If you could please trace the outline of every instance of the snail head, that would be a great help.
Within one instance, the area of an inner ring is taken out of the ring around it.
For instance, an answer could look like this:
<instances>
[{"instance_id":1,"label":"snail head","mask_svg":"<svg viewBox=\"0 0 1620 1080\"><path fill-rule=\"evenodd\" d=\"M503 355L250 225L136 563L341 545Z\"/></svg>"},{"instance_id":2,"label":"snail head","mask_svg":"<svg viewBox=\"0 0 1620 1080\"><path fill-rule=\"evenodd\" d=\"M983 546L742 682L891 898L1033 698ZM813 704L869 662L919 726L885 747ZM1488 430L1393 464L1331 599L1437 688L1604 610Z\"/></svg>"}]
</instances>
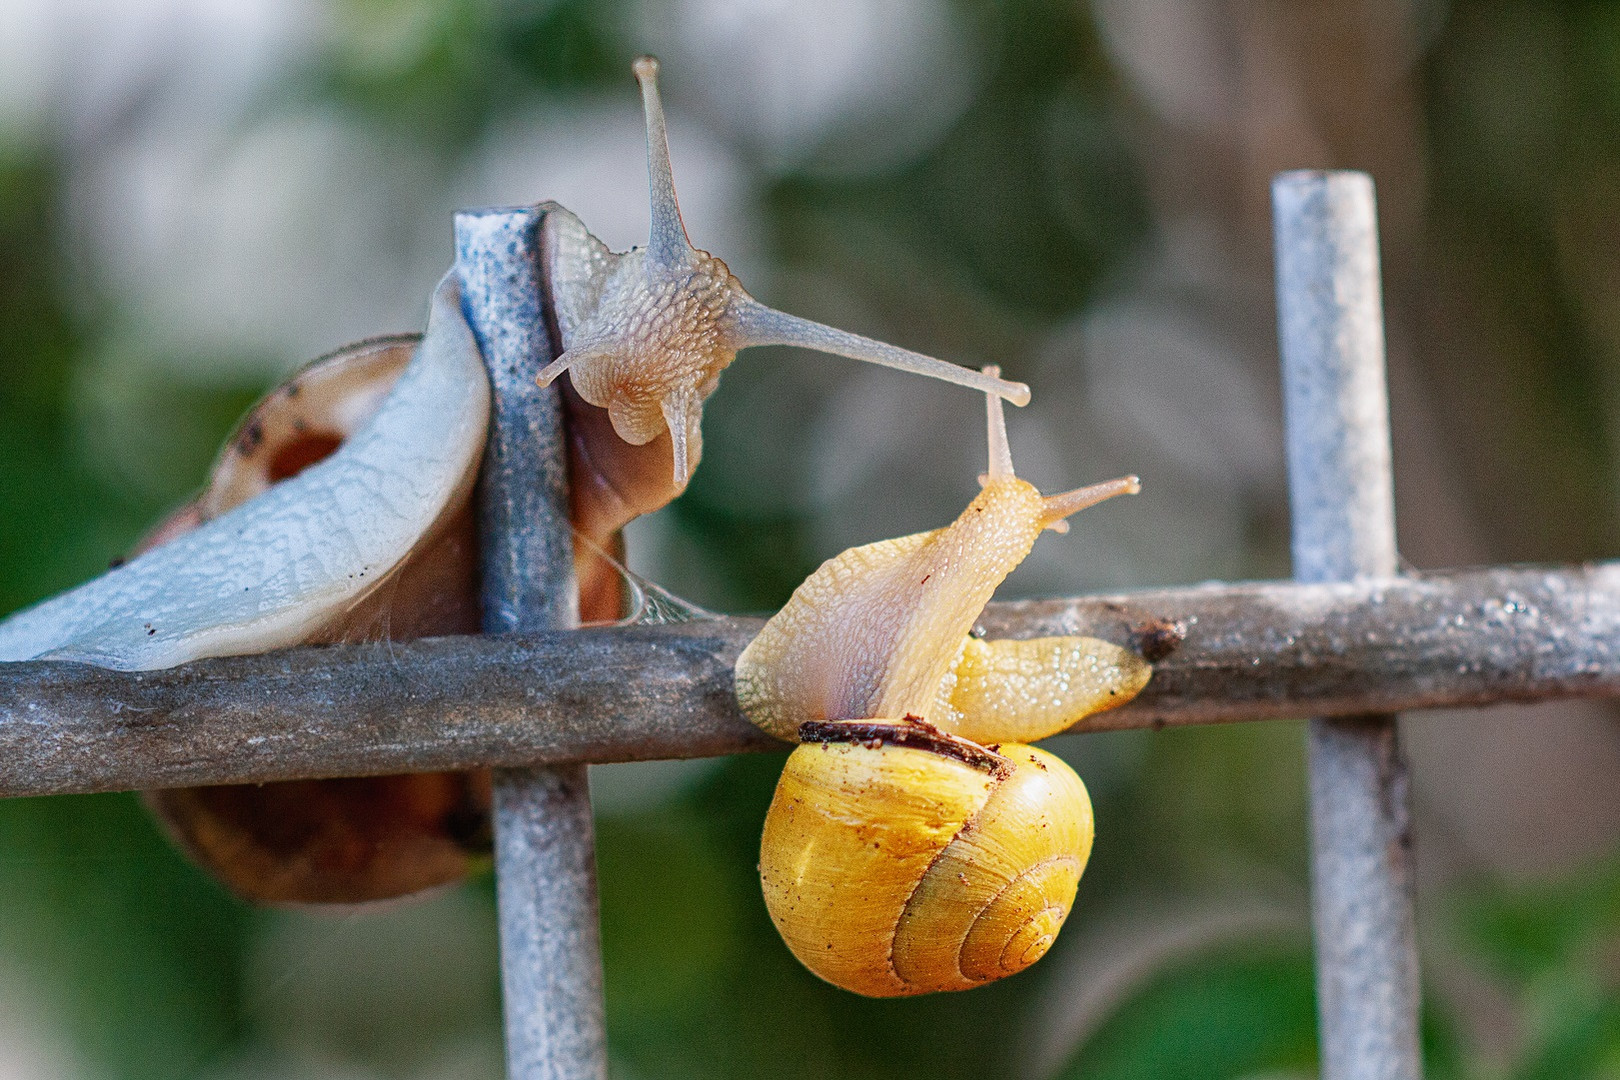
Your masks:
<instances>
[{"instance_id":1,"label":"snail head","mask_svg":"<svg viewBox=\"0 0 1620 1080\"><path fill-rule=\"evenodd\" d=\"M644 446L667 431L672 439L674 484L683 489L700 458L702 405L740 349L764 345L791 345L879 364L985 391L1022 405L1030 399L1028 387L770 308L751 297L722 260L692 245L682 221L672 177L664 114L657 84L658 61L645 55L633 65L645 111L651 199L651 229L647 246L616 254L589 233L577 217L560 207L548 208L543 236L562 353L538 374L545 386L566 371L583 400L608 412L616 435L633 446Z\"/></svg>"}]
</instances>

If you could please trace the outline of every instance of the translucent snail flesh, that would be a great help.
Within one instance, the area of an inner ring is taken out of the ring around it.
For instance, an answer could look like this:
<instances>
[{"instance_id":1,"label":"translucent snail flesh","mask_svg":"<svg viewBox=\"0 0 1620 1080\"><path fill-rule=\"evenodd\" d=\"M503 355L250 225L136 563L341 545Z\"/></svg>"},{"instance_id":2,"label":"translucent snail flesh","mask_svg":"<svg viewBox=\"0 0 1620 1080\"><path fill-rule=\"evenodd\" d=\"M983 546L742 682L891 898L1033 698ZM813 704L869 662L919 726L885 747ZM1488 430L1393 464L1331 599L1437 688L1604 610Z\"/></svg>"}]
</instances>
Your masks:
<instances>
[{"instance_id":1,"label":"translucent snail flesh","mask_svg":"<svg viewBox=\"0 0 1620 1080\"><path fill-rule=\"evenodd\" d=\"M780 738L796 740L802 723L830 719L921 716L944 730L982 742L1035 740L1065 729L1086 715L1124 703L1144 686L1152 669L1138 654L1105 641L1081 636L987 642L969 636L974 624L1002 580L1024 560L1043 529L1066 530L1066 518L1081 509L1139 488L1136 477L1125 477L1046 498L1013 472L999 397L988 396L990 467L980 493L950 527L848 549L817 568L741 654L735 669L737 697L751 721Z\"/></svg>"}]
</instances>

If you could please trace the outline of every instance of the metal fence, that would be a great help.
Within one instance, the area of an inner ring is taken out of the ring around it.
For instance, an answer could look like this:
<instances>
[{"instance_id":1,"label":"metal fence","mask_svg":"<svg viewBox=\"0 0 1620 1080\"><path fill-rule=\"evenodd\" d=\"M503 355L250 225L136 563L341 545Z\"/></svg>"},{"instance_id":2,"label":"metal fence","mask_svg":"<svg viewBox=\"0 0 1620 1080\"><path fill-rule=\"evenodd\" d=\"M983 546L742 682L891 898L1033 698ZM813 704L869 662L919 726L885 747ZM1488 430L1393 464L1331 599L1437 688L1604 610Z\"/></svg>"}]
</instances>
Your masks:
<instances>
[{"instance_id":1,"label":"metal fence","mask_svg":"<svg viewBox=\"0 0 1620 1080\"><path fill-rule=\"evenodd\" d=\"M203 661L161 672L122 673L51 661L0 665L0 796L136 789L494 766L499 912L509 1075L515 1080L606 1077L606 1059L592 827L585 763L730 754L779 747L740 716L731 689L731 665L761 623L735 617L674 626L569 629L575 619L559 402L532 379L549 358L537 264L538 207L461 213L456 220L457 261L467 312L490 372L495 406L481 489L484 636L311 648ZM1278 296L1296 579L990 606L980 623L994 637L1084 633L1135 646L1156 663L1153 680L1138 700L1082 724L1089 731L1314 715L1309 727L1312 863L1322 1074L1328 1080L1415 1080L1421 1073L1406 780L1397 750L1396 710L1620 693L1620 563L1561 568L1499 568L1397 577L1375 209L1370 179L1343 172L1282 174L1273 184Z\"/></svg>"}]
</instances>

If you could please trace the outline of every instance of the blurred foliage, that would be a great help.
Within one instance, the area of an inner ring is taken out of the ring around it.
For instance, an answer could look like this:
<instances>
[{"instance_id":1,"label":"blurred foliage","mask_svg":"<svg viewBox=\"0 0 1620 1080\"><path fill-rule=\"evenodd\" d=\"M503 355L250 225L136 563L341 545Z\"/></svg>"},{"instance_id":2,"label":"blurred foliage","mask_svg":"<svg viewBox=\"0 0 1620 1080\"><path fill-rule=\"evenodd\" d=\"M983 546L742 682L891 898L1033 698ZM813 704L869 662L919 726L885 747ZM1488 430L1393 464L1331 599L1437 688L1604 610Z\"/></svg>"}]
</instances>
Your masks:
<instances>
[{"instance_id":1,"label":"blurred foliage","mask_svg":"<svg viewBox=\"0 0 1620 1080\"><path fill-rule=\"evenodd\" d=\"M108 1076L155 1077L192 1076L239 1034L242 958L254 916L195 871L167 843L133 795L9 800L0 806L0 953L34 971L50 1013L69 1023L80 1041L82 1054Z\"/></svg>"},{"instance_id":2,"label":"blurred foliage","mask_svg":"<svg viewBox=\"0 0 1620 1080\"><path fill-rule=\"evenodd\" d=\"M1059 1077L1092 1080L1188 1080L1211 1076L1311 1076L1316 1065L1314 996L1309 952L1249 949L1218 952L1161 972L1136 999L1112 1016Z\"/></svg>"},{"instance_id":3,"label":"blurred foliage","mask_svg":"<svg viewBox=\"0 0 1620 1080\"><path fill-rule=\"evenodd\" d=\"M1455 930L1464 947L1486 967L1509 997L1520 1028L1518 1056L1502 1074L1512 1080L1549 1080L1568 1077L1604 1077L1620 1075L1620 880L1620 862L1609 861L1562 880L1506 889L1499 886L1477 887L1455 904Z\"/></svg>"},{"instance_id":4,"label":"blurred foliage","mask_svg":"<svg viewBox=\"0 0 1620 1080\"><path fill-rule=\"evenodd\" d=\"M58 291L60 268L53 263L57 180L48 157L0 151L0 340L6 342L0 372L0 490L6 504L0 511L0 607L10 610L100 571L121 550L118 544L144 525L153 508L128 505L98 483L73 451L68 396L71 367L84 350L87 334Z\"/></svg>"},{"instance_id":5,"label":"blurred foliage","mask_svg":"<svg viewBox=\"0 0 1620 1080\"><path fill-rule=\"evenodd\" d=\"M305 93L351 106L379 123L398 127L415 140L452 152L474 141L503 108L540 90L568 90L622 85L625 52L612 30L620 5L592 0L567 0L546 4L493 4L477 0L342 0L339 32L326 60L305 73Z\"/></svg>"},{"instance_id":6,"label":"blurred foliage","mask_svg":"<svg viewBox=\"0 0 1620 1080\"><path fill-rule=\"evenodd\" d=\"M1437 297L1440 316L1474 318L1473 340L1505 362L1483 364L1461 355L1436 375L1445 416L1472 449L1467 470L1504 559L1576 559L1614 548L1620 532L1613 495L1615 365L1620 359L1613 312L1617 280L1611 268L1620 174L1620 123L1616 11L1610 4L1455 4L1425 68L1431 198L1428 244L1455 292L1476 291L1479 300L1467 312L1448 311L1456 296Z\"/></svg>"},{"instance_id":7,"label":"blurred foliage","mask_svg":"<svg viewBox=\"0 0 1620 1080\"><path fill-rule=\"evenodd\" d=\"M756 880L757 835L781 761L767 755L720 762L670 799L601 819L599 851L611 1052L618 1077L975 1077L1027 1074L1032 1018L1077 969L1092 919L1131 910L1138 896L1252 892L1303 911L1306 831L1298 725L1274 724L1061 741L1096 796L1100 840L1069 931L1034 972L970 994L872 1003L823 986L794 962L768 922ZM1430 214L1426 254L1477 306L1446 308L1507 361L1486 368L1467 350L1429 370L1446 420L1467 440L1466 471L1501 557L1585 558L1614 547L1615 374L1620 356L1620 280L1609 267L1620 232L1620 15L1610 4L1454 3L1421 60ZM924 326L946 311L974 352L1025 375L1034 346L1116 284L1155 237L1139 118L1083 4L1054 0L958 0L984 65L970 103L938 142L901 166L864 175L772 174L759 194L766 251L776 268L836 279L878 311ZM92 1075L119 1078L488 1075L494 994L475 971L389 1028L356 1006L363 1037L293 1052L274 1024L349 1023L341 1000L321 1019L276 1004L302 994L308 963L249 960L273 933L313 934L320 954L359 934L355 922L247 911L180 859L130 796L0 801L0 962L21 969L49 1015L68 1027ZM0 611L8 611L97 573L200 480L215 446L255 389L186 377L185 363L127 365L126 315L67 264L60 150L42 140L0 143ZM516 102L626 87L625 61L637 48L629 3L344 0L329 49L259 105L266 112L316 100L401 136L424 155L455 160ZM1620 1006L1614 993L1620 870L1608 867L1565 882L1515 890L1482 885L1447 908L1443 922L1509 998L1523 1038L1509 1066L1477 1062L1445 1006L1433 1003L1424 1030L1431 1076L1582 1077L1620 1074ZM1267 933L1262 940L1211 940L1166 958L1072 1049L1062 1077L1248 1079L1310 1076L1315 1067L1310 959L1301 942ZM737 608L778 606L818 558L800 511L737 505L724 473L706 466L670 518ZM389 1056L407 1026L422 1039L460 1031L475 1049L434 1073L431 1053ZM488 911L490 884L424 903ZM442 966L426 948L409 977L431 986Z\"/></svg>"}]
</instances>

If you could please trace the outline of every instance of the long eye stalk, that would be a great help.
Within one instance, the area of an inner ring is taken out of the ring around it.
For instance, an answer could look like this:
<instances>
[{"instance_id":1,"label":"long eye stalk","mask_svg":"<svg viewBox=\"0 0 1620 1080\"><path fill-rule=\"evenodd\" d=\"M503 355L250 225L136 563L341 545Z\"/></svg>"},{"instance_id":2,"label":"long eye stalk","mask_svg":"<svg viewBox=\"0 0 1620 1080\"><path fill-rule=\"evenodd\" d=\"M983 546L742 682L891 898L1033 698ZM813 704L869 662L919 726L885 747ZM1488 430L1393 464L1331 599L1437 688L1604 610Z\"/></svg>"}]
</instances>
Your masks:
<instances>
[{"instance_id":1,"label":"long eye stalk","mask_svg":"<svg viewBox=\"0 0 1620 1080\"><path fill-rule=\"evenodd\" d=\"M989 392L986 397L988 449L988 481L1013 478L1015 474L1011 458L1002 398ZM996 365L988 365L982 369L986 376L998 377L1001 369Z\"/></svg>"},{"instance_id":2,"label":"long eye stalk","mask_svg":"<svg viewBox=\"0 0 1620 1080\"><path fill-rule=\"evenodd\" d=\"M641 90L645 117L651 204L651 226L648 251L649 258L660 267L675 267L691 262L693 249L681 218L673 181L665 118L657 83L659 64L656 58L643 55L634 61L633 70Z\"/></svg>"},{"instance_id":3,"label":"long eye stalk","mask_svg":"<svg viewBox=\"0 0 1620 1080\"><path fill-rule=\"evenodd\" d=\"M790 345L860 360L944 381L997 396L1021 406L1030 400L1028 385L1003 380L988 372L980 372L774 309L749 299L734 302L732 309L739 348L767 345Z\"/></svg>"}]
</instances>

